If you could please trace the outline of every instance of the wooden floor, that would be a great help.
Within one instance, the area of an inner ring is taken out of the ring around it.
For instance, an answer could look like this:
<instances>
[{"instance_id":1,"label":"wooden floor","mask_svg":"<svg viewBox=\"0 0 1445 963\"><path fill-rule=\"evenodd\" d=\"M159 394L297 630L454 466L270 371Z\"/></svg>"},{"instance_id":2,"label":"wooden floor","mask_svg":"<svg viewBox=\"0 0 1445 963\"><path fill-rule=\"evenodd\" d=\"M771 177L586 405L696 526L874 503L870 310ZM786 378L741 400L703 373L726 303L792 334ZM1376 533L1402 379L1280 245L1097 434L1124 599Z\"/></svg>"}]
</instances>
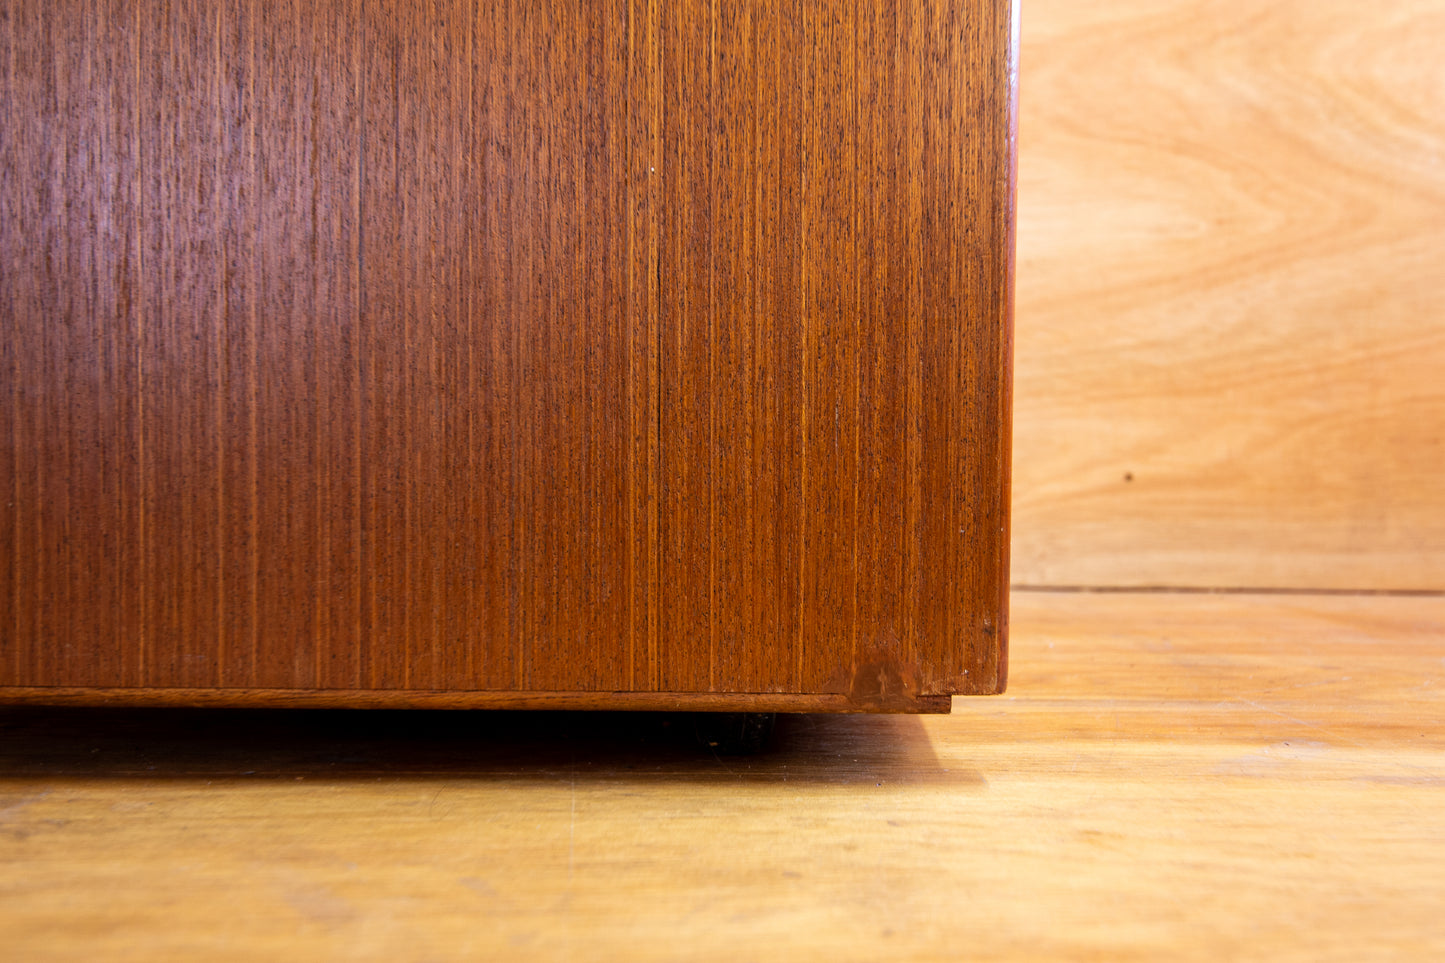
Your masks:
<instances>
[{"instance_id":1,"label":"wooden floor","mask_svg":"<svg viewBox=\"0 0 1445 963\"><path fill-rule=\"evenodd\" d=\"M1011 692L999 698L957 699L951 717L788 717L770 754L743 759L698 754L680 716L509 713L0 710L0 943L9 959L295 958L300 959L883 959L1000 958L1361 960L1442 958L1445 943L1445 597L1017 593Z\"/></svg>"}]
</instances>

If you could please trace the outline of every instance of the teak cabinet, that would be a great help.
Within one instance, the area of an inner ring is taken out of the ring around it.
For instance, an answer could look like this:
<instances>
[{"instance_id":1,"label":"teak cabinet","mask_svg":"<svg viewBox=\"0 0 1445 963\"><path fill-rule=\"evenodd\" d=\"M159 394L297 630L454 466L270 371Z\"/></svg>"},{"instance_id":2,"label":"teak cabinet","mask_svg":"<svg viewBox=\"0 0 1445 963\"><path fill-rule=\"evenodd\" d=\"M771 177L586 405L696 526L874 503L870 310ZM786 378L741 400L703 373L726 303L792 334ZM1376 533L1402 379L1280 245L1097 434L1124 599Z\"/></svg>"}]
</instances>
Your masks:
<instances>
[{"instance_id":1,"label":"teak cabinet","mask_svg":"<svg viewBox=\"0 0 1445 963\"><path fill-rule=\"evenodd\" d=\"M950 695L1000 692L1006 663L1016 33L1008 0L883 0L874 3L465 0L17 0L0 21L0 702L513 706L947 712Z\"/></svg>"}]
</instances>

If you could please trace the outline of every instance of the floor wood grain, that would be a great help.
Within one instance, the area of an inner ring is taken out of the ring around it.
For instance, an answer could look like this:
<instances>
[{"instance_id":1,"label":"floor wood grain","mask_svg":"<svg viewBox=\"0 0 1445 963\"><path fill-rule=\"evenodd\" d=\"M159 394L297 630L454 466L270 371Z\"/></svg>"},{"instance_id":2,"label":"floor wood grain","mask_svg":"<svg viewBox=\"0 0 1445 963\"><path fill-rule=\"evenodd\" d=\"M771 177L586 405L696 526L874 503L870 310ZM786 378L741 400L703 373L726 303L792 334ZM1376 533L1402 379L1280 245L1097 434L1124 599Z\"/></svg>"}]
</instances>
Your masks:
<instances>
[{"instance_id":1,"label":"floor wood grain","mask_svg":"<svg viewBox=\"0 0 1445 963\"><path fill-rule=\"evenodd\" d=\"M438 959L477 956L529 959L1227 959L1318 960L1427 959L1445 953L1445 726L1445 598L1114 595L1015 593L1014 685L1003 698L958 700L952 717L796 717L785 720L772 753L744 759L697 755L678 716L520 713L0 710L0 941L18 958Z\"/></svg>"},{"instance_id":2,"label":"floor wood grain","mask_svg":"<svg viewBox=\"0 0 1445 963\"><path fill-rule=\"evenodd\" d=\"M1436 0L1295 0L1270 4L1180 0L1117 0L1092 4L1037 0L1024 10L1021 99L1014 578L1020 584L1445 589L1445 515L1438 509L1445 463L1445 294L1445 86L1440 81L1439 52L1445 44L1445 5Z\"/></svg>"}]
</instances>

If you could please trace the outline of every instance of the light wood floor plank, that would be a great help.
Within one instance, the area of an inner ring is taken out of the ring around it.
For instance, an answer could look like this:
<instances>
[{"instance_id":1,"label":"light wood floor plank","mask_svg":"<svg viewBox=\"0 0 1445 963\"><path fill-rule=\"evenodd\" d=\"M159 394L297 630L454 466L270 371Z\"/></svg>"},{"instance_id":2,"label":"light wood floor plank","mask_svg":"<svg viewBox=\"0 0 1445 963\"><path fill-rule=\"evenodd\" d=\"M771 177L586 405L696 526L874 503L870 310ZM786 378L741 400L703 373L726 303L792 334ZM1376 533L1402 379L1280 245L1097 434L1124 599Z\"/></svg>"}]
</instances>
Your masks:
<instances>
[{"instance_id":1,"label":"light wood floor plank","mask_svg":"<svg viewBox=\"0 0 1445 963\"><path fill-rule=\"evenodd\" d=\"M0 715L0 938L12 959L296 958L301 959L958 959L1427 959L1445 948L1445 598L1122 595L1016 593L1011 692L999 698L957 699L951 717L796 717L783 722L774 752L740 760L697 755L679 717L575 714L5 710Z\"/></svg>"}]
</instances>

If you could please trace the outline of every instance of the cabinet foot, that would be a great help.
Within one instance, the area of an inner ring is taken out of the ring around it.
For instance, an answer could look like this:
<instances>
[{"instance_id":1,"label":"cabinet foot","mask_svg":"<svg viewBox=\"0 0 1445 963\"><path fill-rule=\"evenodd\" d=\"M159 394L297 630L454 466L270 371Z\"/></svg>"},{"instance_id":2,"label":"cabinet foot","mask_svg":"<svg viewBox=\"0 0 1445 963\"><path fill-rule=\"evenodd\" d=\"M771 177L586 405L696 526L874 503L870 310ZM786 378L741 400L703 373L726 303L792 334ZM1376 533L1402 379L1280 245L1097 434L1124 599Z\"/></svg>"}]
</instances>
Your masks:
<instances>
[{"instance_id":1,"label":"cabinet foot","mask_svg":"<svg viewBox=\"0 0 1445 963\"><path fill-rule=\"evenodd\" d=\"M722 755L741 755L755 753L765 748L770 739L776 719L776 713L748 713L703 712L694 714L694 731L699 744L704 748Z\"/></svg>"}]
</instances>

